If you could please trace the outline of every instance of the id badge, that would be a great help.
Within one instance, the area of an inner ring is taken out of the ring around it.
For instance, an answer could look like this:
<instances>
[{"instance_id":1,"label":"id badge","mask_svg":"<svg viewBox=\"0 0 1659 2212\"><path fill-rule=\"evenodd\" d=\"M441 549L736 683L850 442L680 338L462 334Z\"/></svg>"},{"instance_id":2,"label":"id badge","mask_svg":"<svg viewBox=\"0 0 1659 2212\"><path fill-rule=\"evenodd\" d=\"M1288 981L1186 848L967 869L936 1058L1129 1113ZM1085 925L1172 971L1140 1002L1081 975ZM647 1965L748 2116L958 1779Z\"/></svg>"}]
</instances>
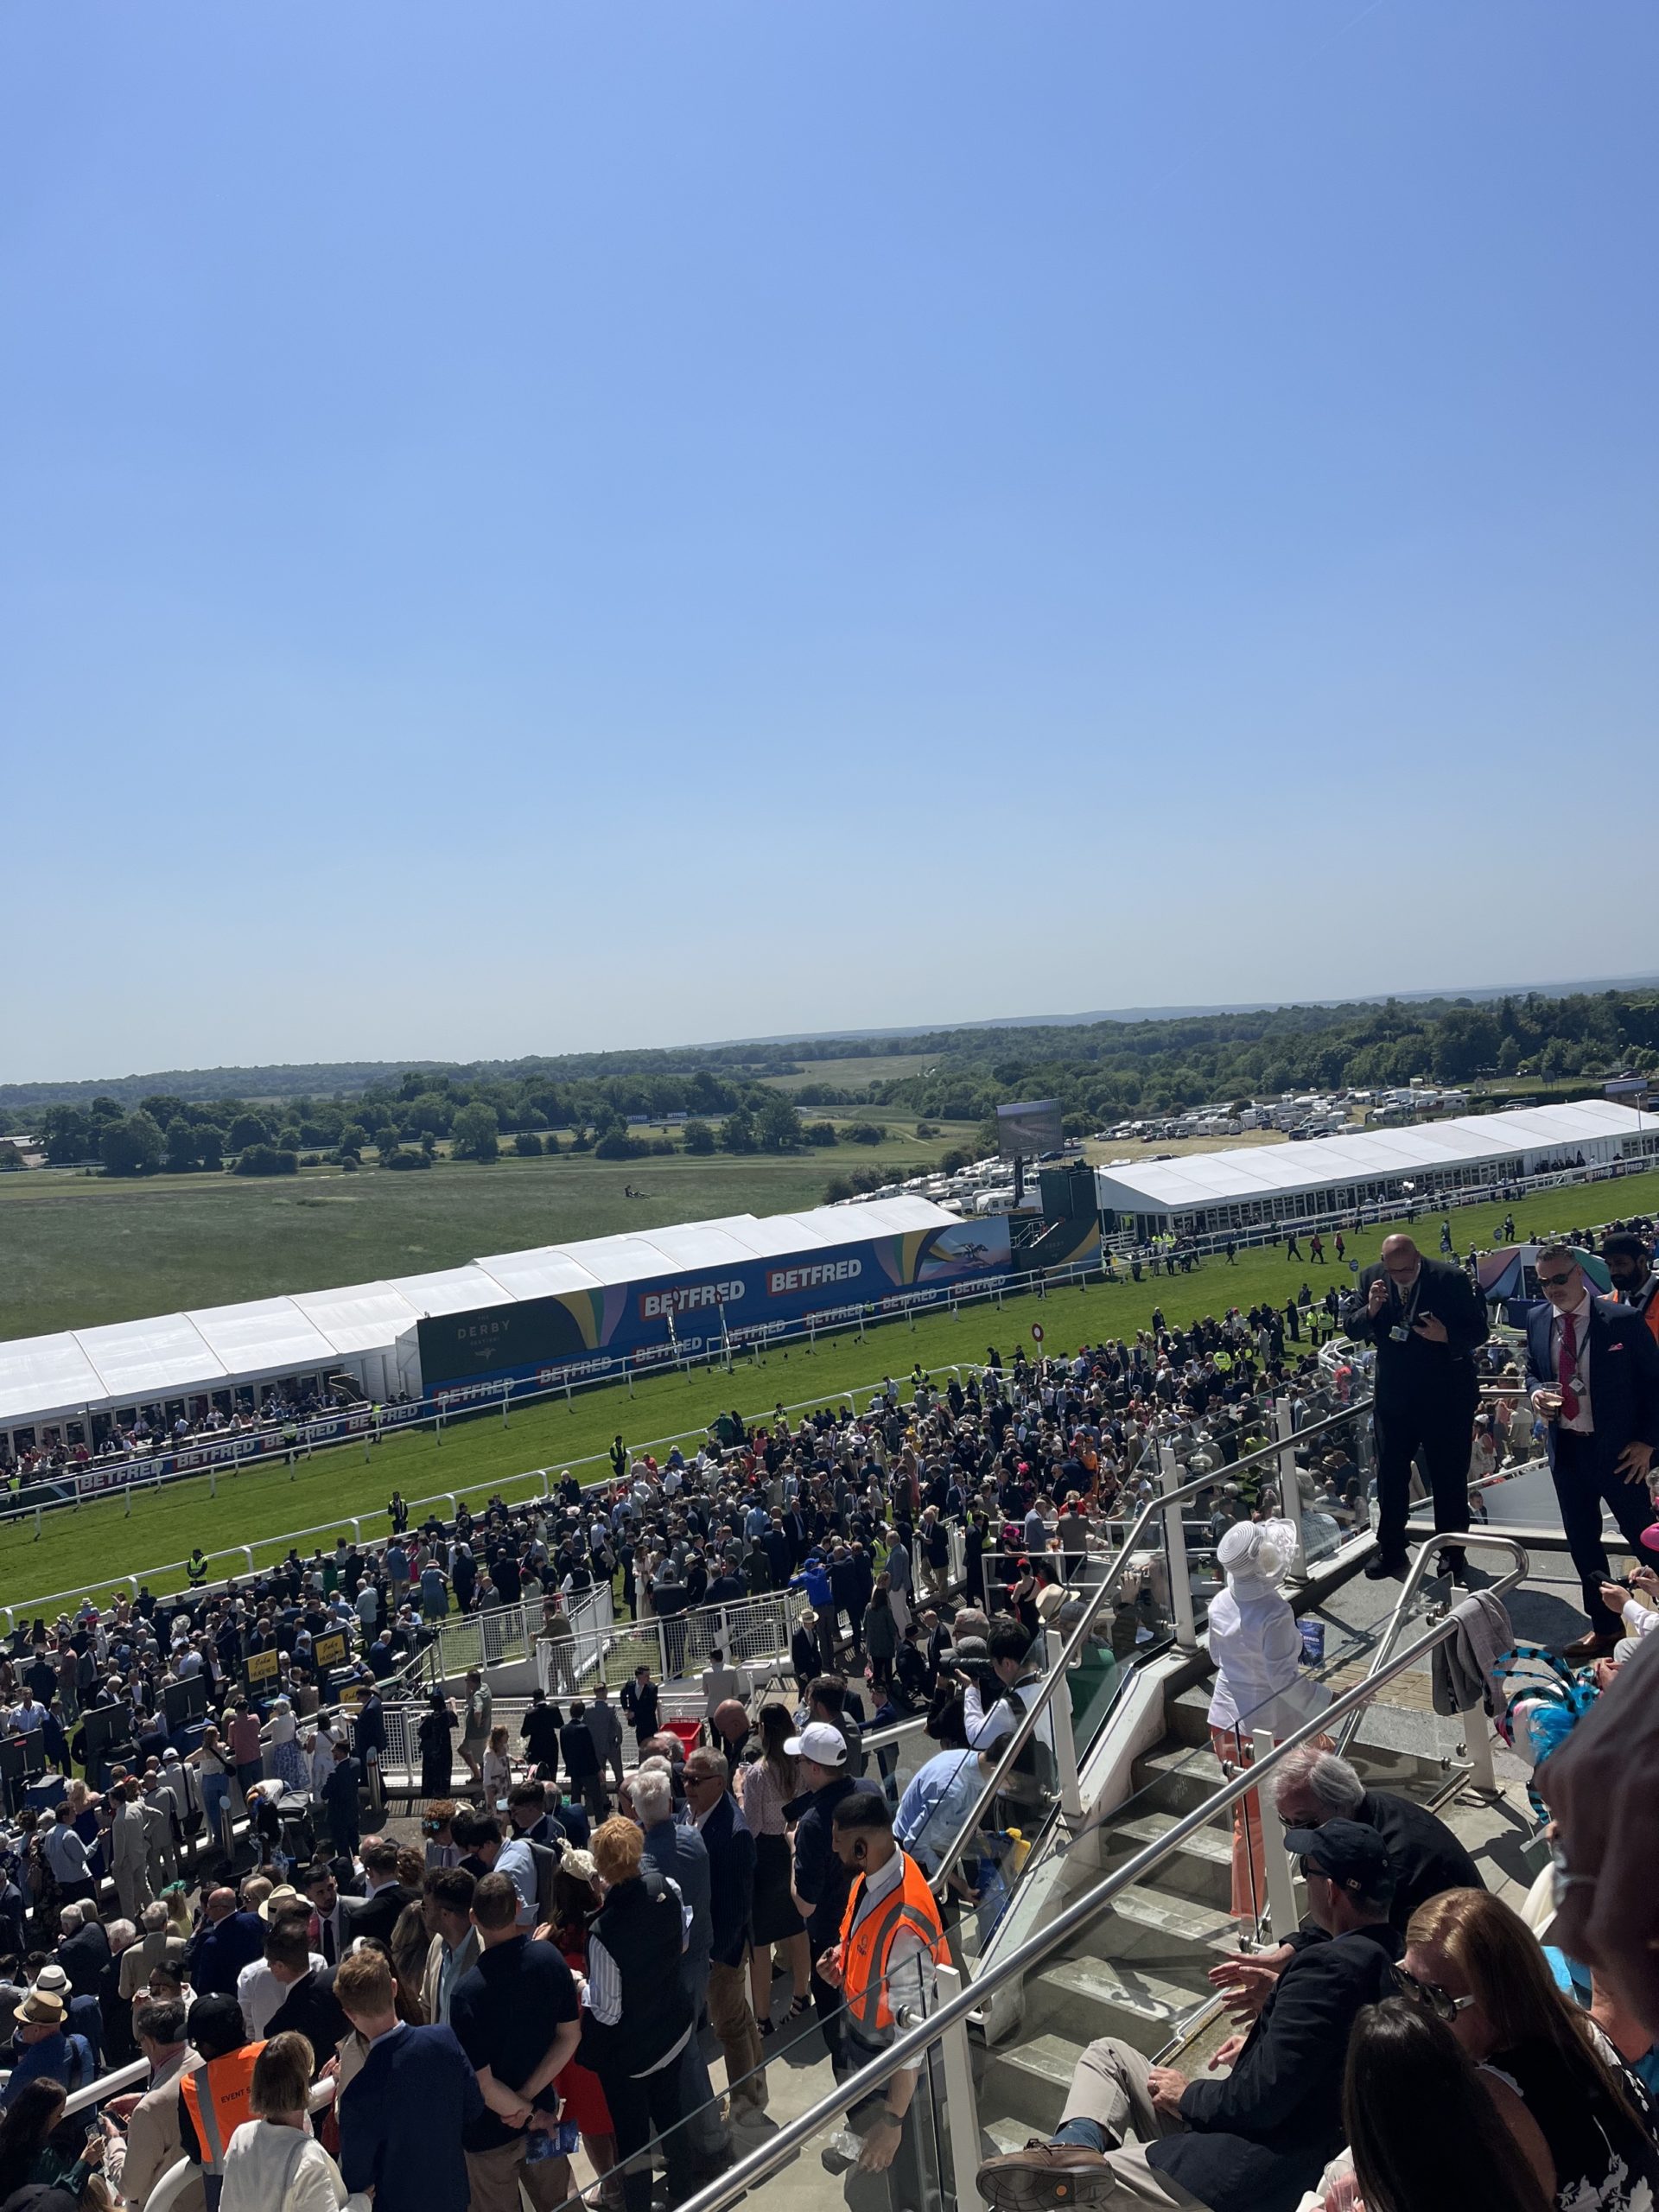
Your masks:
<instances>
[{"instance_id":1,"label":"id badge","mask_svg":"<svg viewBox=\"0 0 1659 2212\"><path fill-rule=\"evenodd\" d=\"M1391 1340L1396 1343L1403 1343L1410 1339L1411 1331L1403 1325L1395 1325L1389 1332Z\"/></svg>"}]
</instances>

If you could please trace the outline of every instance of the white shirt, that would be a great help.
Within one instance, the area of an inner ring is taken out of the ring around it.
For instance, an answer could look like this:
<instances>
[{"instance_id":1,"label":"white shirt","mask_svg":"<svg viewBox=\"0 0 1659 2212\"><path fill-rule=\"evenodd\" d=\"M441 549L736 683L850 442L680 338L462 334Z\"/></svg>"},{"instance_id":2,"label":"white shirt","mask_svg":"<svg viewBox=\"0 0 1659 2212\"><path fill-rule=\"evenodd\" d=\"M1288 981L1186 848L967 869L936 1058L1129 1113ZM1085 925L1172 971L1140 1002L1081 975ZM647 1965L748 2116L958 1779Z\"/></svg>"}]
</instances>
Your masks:
<instances>
[{"instance_id":1,"label":"white shirt","mask_svg":"<svg viewBox=\"0 0 1659 2212\"><path fill-rule=\"evenodd\" d=\"M1587 1337L1592 1314L1590 1294L1586 1288L1578 1306L1571 1310L1575 1329L1575 1363L1572 1372L1572 1382L1578 1402L1576 1414L1569 1420L1564 1411L1558 1416L1557 1427L1575 1434L1588 1434L1593 1432L1590 1389ZM1551 1387L1560 1388L1565 1315L1558 1310L1553 1318L1551 1328Z\"/></svg>"},{"instance_id":2,"label":"white shirt","mask_svg":"<svg viewBox=\"0 0 1659 2212\"><path fill-rule=\"evenodd\" d=\"M887 1952L887 1987L888 2007L898 2023L907 2010L921 2018L936 2009L937 1985L934 1961L914 1928L902 1924L893 1936ZM903 1882L904 1853L896 1848L885 1866L867 1875L851 1927L854 1932ZM919 2071L920 2057L910 2067L898 2071Z\"/></svg>"},{"instance_id":3,"label":"white shirt","mask_svg":"<svg viewBox=\"0 0 1659 2212\"><path fill-rule=\"evenodd\" d=\"M266 2026L283 2002L292 1984L279 1980L268 1963L262 1959L251 1961L238 1973L236 1994L251 2040L263 2039ZM327 1962L321 1954L309 1953L308 1966L311 1972L322 1971Z\"/></svg>"}]
</instances>

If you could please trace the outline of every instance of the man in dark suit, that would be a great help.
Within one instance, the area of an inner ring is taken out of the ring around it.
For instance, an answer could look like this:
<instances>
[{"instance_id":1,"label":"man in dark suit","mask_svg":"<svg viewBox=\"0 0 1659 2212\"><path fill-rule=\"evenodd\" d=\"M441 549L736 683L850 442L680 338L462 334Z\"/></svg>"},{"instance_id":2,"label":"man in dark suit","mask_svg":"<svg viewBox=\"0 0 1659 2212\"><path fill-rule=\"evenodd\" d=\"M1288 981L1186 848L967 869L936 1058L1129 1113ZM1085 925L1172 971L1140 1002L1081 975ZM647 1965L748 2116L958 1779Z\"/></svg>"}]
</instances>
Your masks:
<instances>
[{"instance_id":1,"label":"man in dark suit","mask_svg":"<svg viewBox=\"0 0 1659 2212\"><path fill-rule=\"evenodd\" d=\"M700 1746L688 1756L685 1775L686 1796L708 1853L710 1882L711 1948L707 1999L709 2019L723 2050L733 2106L746 2105L756 2113L765 2110L768 2098L762 2045L752 2008L747 1967L757 1854L754 1838L729 1789L730 1763L721 1751Z\"/></svg>"},{"instance_id":2,"label":"man in dark suit","mask_svg":"<svg viewBox=\"0 0 1659 2212\"><path fill-rule=\"evenodd\" d=\"M1554 1243L1538 1252L1534 1265L1545 1302L1529 1315L1528 1325L1528 1383L1534 1408L1545 1420L1553 1478L1573 1560L1580 1575L1589 1633L1567 1647L1563 1656L1574 1662L1611 1655L1622 1635L1621 1624L1602 1600L1601 1586L1608 1579L1608 1560L1602 1538L1602 1509L1605 1502L1633 1552L1654 1515L1646 1477L1659 1440L1659 1348L1640 1311L1594 1294L1572 1249Z\"/></svg>"},{"instance_id":3,"label":"man in dark suit","mask_svg":"<svg viewBox=\"0 0 1659 2212\"><path fill-rule=\"evenodd\" d=\"M65 1970L72 1993L76 1996L98 1995L101 1975L111 1957L111 1942L92 1905L77 1902L63 1906L60 1915L61 1936L54 1953L57 1961Z\"/></svg>"},{"instance_id":4,"label":"man in dark suit","mask_svg":"<svg viewBox=\"0 0 1659 2212\"><path fill-rule=\"evenodd\" d=\"M269 1956L268 1960L278 1979L289 1984L279 2005L266 2021L264 2032L266 2041L282 2032L295 2031L304 2036L313 2050L316 2075L334 2056L339 2043L348 2032L351 2025L334 1993L335 1967L312 1968L302 1960L280 1961Z\"/></svg>"},{"instance_id":5,"label":"man in dark suit","mask_svg":"<svg viewBox=\"0 0 1659 2212\"><path fill-rule=\"evenodd\" d=\"M1364 1570L1370 1579L1404 1575L1407 1565L1405 1534L1413 1458L1421 1453L1432 1493L1436 1531L1469 1529L1468 1477L1478 1386L1472 1355L1491 1333L1478 1292L1460 1268L1423 1258L1411 1237L1398 1233L1384 1240L1380 1263L1365 1269L1342 1313L1347 1335L1376 1347L1373 1424L1378 1464L1378 1552ZM1443 1553L1442 1561L1460 1582L1466 1572L1463 1553Z\"/></svg>"},{"instance_id":6,"label":"man in dark suit","mask_svg":"<svg viewBox=\"0 0 1659 2212\"><path fill-rule=\"evenodd\" d=\"M471 2191L462 2141L464 2129L484 2116L484 2101L475 2074L451 2030L442 2025L411 2026L398 2022L391 1967L377 1951L352 1953L336 1974L336 1994L351 2023L370 2044L366 2058L340 2098L340 2167L348 2191L372 2191L376 2212L467 2212Z\"/></svg>"},{"instance_id":7,"label":"man in dark suit","mask_svg":"<svg viewBox=\"0 0 1659 2212\"><path fill-rule=\"evenodd\" d=\"M1335 1820L1315 1830L1287 1832L1286 1846L1304 1858L1310 1915L1331 1939L1300 1949L1282 1971L1252 2029L1222 2046L1211 2065L1231 2067L1226 2077L1189 2080L1177 2069L1153 2065L1130 2044L1109 2037L1090 2044L1078 2062L1058 2134L1020 2152L988 2159L978 2171L979 2192L997 2212L1039 2200L1141 2207L1166 2196L1219 2212L1258 2212L1262 2204L1289 2206L1311 2188L1343 2140L1342 2088L1350 2034L1360 2010L1389 1993L1402 1939L1386 1920L1394 1880L1381 1836L1361 1823Z\"/></svg>"},{"instance_id":8,"label":"man in dark suit","mask_svg":"<svg viewBox=\"0 0 1659 2212\"><path fill-rule=\"evenodd\" d=\"M384 1838L372 1838L364 1843L359 1855L365 1875L365 1894L361 1899L347 1898L341 1901L340 1918L346 1942L366 1936L390 1944L392 1930L404 1907L415 1899L416 1892L397 1880L397 1847Z\"/></svg>"}]
</instances>

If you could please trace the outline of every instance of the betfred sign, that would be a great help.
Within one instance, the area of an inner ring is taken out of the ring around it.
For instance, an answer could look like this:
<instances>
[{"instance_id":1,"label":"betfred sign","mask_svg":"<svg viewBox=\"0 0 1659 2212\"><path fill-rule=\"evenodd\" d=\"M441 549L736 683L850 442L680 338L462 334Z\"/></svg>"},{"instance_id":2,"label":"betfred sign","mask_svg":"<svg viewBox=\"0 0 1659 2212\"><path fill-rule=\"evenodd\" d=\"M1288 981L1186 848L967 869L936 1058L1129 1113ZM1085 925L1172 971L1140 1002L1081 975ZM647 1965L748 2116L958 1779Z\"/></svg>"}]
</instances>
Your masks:
<instances>
[{"instance_id":1,"label":"betfred sign","mask_svg":"<svg viewBox=\"0 0 1659 2212\"><path fill-rule=\"evenodd\" d=\"M648 1322L671 1314L677 1317L685 1313L721 1306L743 1299L747 1287L740 1276L727 1281L675 1286L641 1294L638 1302L641 1319Z\"/></svg>"},{"instance_id":2,"label":"betfred sign","mask_svg":"<svg viewBox=\"0 0 1659 2212\"><path fill-rule=\"evenodd\" d=\"M862 1273L862 1260L855 1256L843 1260L768 1269L766 1279L767 1294L772 1297L787 1296L828 1285L856 1280Z\"/></svg>"}]
</instances>

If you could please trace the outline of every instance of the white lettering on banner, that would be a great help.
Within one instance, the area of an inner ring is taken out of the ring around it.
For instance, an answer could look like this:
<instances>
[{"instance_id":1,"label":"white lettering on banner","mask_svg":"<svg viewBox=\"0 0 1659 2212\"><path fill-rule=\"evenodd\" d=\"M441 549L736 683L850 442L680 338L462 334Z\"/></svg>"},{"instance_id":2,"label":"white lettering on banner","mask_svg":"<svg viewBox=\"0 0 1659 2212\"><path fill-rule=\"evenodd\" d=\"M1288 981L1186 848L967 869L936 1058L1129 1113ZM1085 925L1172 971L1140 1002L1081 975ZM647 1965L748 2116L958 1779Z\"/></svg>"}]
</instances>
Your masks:
<instances>
[{"instance_id":1,"label":"white lettering on banner","mask_svg":"<svg viewBox=\"0 0 1659 2212\"><path fill-rule=\"evenodd\" d=\"M800 1267L769 1269L766 1280L767 1295L782 1296L827 1284L855 1280L861 1274L861 1261L855 1257L831 1262L813 1263Z\"/></svg>"},{"instance_id":2,"label":"white lettering on banner","mask_svg":"<svg viewBox=\"0 0 1659 2212\"><path fill-rule=\"evenodd\" d=\"M746 1286L741 1278L725 1281L683 1285L642 1294L639 1300L641 1319L648 1321L662 1317L710 1306L720 1306L740 1300L746 1294Z\"/></svg>"}]
</instances>

